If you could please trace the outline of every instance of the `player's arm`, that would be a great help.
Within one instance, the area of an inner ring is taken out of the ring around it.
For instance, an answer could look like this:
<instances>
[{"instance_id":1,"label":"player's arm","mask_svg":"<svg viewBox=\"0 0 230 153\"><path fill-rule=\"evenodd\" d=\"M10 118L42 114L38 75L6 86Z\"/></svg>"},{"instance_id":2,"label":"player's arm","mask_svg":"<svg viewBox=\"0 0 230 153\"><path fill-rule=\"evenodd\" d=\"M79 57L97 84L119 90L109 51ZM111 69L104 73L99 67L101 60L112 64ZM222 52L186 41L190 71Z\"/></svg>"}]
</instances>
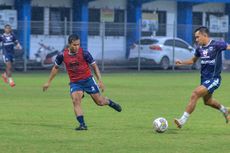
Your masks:
<instances>
[{"instance_id":1,"label":"player's arm","mask_svg":"<svg viewBox=\"0 0 230 153\"><path fill-rule=\"evenodd\" d=\"M22 48L19 42L16 38L14 34L13 36L13 40L16 45L16 49L21 50Z\"/></svg>"},{"instance_id":2,"label":"player's arm","mask_svg":"<svg viewBox=\"0 0 230 153\"><path fill-rule=\"evenodd\" d=\"M49 87L52 81L55 77L59 70L59 66L62 64L64 57L62 53L58 55L57 56L55 60L55 64L52 69L50 73L50 75L48 80L43 86L43 91L46 91Z\"/></svg>"},{"instance_id":3,"label":"player's arm","mask_svg":"<svg viewBox=\"0 0 230 153\"><path fill-rule=\"evenodd\" d=\"M105 87L102 81L102 79L100 71L96 63L95 63L91 64L91 65L94 71L94 73L98 82L98 84L102 92L105 90Z\"/></svg>"},{"instance_id":4,"label":"player's arm","mask_svg":"<svg viewBox=\"0 0 230 153\"><path fill-rule=\"evenodd\" d=\"M99 69L95 61L92 56L88 51L84 51L84 59L88 62L86 63L90 64L93 69L95 75L98 82L98 84L102 92L105 90L105 87L103 83L101 78L101 74Z\"/></svg>"},{"instance_id":5,"label":"player's arm","mask_svg":"<svg viewBox=\"0 0 230 153\"><path fill-rule=\"evenodd\" d=\"M59 67L56 65L54 65L50 73L49 79L48 80L43 86L43 91L46 91L49 87L51 83L51 82L55 77L59 70Z\"/></svg>"},{"instance_id":6,"label":"player's arm","mask_svg":"<svg viewBox=\"0 0 230 153\"><path fill-rule=\"evenodd\" d=\"M227 45L227 46L226 50L230 51L230 45Z\"/></svg>"},{"instance_id":7,"label":"player's arm","mask_svg":"<svg viewBox=\"0 0 230 153\"><path fill-rule=\"evenodd\" d=\"M176 62L176 65L180 66L185 65L191 65L195 63L197 61L198 57L194 56L191 58L192 59L182 61L180 60L176 60L175 64Z\"/></svg>"}]
</instances>

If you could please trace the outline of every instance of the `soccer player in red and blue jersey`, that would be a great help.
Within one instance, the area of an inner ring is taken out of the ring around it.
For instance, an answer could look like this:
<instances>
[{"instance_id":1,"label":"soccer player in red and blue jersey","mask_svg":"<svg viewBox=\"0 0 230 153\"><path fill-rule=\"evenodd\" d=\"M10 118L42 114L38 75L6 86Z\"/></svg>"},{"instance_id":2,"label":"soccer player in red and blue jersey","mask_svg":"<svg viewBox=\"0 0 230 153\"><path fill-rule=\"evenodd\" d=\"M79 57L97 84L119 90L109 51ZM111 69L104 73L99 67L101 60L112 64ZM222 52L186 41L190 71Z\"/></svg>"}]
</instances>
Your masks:
<instances>
[{"instance_id":1,"label":"soccer player in red and blue jersey","mask_svg":"<svg viewBox=\"0 0 230 153\"><path fill-rule=\"evenodd\" d=\"M221 82L222 60L222 51L226 50L230 50L230 45L223 41L217 41L210 39L209 34L209 29L206 27L202 26L195 30L195 38L198 45L196 49L194 57L188 60L183 61L177 60L176 63L178 65L187 65L194 64L197 60L199 57L201 61L201 82L199 86L193 91L191 97L187 106L184 113L183 114L180 119L175 119L174 121L178 128L181 128L186 122L191 114L194 110L196 106L198 99L202 97L205 105L209 106L220 111L224 116L227 124L230 118L229 114L229 110L224 106L222 105L215 99L212 96L215 90L220 86Z\"/></svg>"},{"instance_id":2,"label":"soccer player in red and blue jersey","mask_svg":"<svg viewBox=\"0 0 230 153\"><path fill-rule=\"evenodd\" d=\"M17 40L15 36L12 32L11 26L7 24L4 28L4 32L0 37L0 42L2 42L3 54L3 59L6 66L6 70L2 75L2 77L5 83L9 83L10 86L13 87L15 86L15 84L12 77L12 64L14 60L14 47L16 43L16 48L20 50L22 49L20 44L18 40Z\"/></svg>"},{"instance_id":3,"label":"soccer player in red and blue jersey","mask_svg":"<svg viewBox=\"0 0 230 153\"><path fill-rule=\"evenodd\" d=\"M88 51L84 51L80 46L80 38L74 34L69 36L68 41L68 47L61 53L56 57L55 64L52 69L49 77L48 82L43 85L43 91L46 91L49 87L52 81L58 72L58 69L61 64L64 63L70 80L70 92L73 103L75 115L76 115L76 119L81 125L74 130L88 130L84 120L83 111L81 105L82 98L85 92L91 96L94 101L97 105L102 106L108 105L112 108L119 112L121 112L122 109L120 105L114 102L110 99L106 98L100 94L99 86L103 92L105 88L101 78L101 75L98 67L95 61L91 55ZM90 65L92 67L97 79L98 85L94 79L90 69Z\"/></svg>"}]
</instances>

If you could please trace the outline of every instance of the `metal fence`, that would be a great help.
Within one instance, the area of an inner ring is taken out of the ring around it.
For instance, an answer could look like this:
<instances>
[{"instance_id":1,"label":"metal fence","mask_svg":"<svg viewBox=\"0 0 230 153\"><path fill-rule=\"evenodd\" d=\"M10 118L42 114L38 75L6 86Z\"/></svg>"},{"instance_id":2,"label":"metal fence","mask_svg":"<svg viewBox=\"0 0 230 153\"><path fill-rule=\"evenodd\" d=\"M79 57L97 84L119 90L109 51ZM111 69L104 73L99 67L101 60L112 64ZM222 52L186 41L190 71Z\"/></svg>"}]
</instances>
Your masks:
<instances>
[{"instance_id":1,"label":"metal fence","mask_svg":"<svg viewBox=\"0 0 230 153\"><path fill-rule=\"evenodd\" d=\"M196 25L188 27L188 25L178 25L174 24L166 25L158 25L158 28L143 31L143 28L141 24L122 23L110 23L104 22L100 23L96 22L92 23L83 23L79 22L75 23L69 22L66 20L63 22L45 22L33 21L29 23L23 22L18 22L18 29L13 30L19 40L27 40L20 43L24 46L22 51L15 51L15 63L14 65L15 69L22 71L42 69L49 69L53 64L54 59L58 52L61 52L67 43L68 35L74 33L83 34L87 34L87 39L81 40L81 45L88 49L96 60L99 66L102 71L111 70L135 70L139 71L147 69L149 70L158 69L166 69L173 70L176 68L174 64L176 59L187 59L193 56L195 44L192 31L201 25ZM215 39L229 40L229 36L228 33L211 33L211 36ZM186 43L185 40L176 39L179 33L186 34L186 38L192 41ZM228 61L230 60L230 56L227 52L223 54L225 65L228 66ZM192 67L185 67L186 69L199 68L199 64ZM3 65L2 54L0 54L0 65ZM32 35L28 35L28 28Z\"/></svg>"}]
</instances>

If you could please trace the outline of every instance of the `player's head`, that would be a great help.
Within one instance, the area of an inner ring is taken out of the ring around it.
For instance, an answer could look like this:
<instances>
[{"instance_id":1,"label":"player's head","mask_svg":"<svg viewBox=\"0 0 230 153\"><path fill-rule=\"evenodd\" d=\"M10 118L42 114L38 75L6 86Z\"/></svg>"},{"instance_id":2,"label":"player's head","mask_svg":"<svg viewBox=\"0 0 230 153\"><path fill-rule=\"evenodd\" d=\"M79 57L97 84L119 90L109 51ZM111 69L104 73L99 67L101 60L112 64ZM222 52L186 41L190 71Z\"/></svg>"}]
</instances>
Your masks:
<instances>
[{"instance_id":1,"label":"player's head","mask_svg":"<svg viewBox=\"0 0 230 153\"><path fill-rule=\"evenodd\" d=\"M69 36L68 39L68 44L70 45L68 45L71 52L77 52L80 47L80 38L77 36L79 35L73 34Z\"/></svg>"},{"instance_id":2,"label":"player's head","mask_svg":"<svg viewBox=\"0 0 230 153\"><path fill-rule=\"evenodd\" d=\"M199 45L206 45L209 41L209 29L207 27L203 26L202 26L198 28L197 28L194 33L195 35L195 40L198 44Z\"/></svg>"},{"instance_id":3,"label":"player's head","mask_svg":"<svg viewBox=\"0 0 230 153\"><path fill-rule=\"evenodd\" d=\"M4 27L4 32L8 34L11 33L11 26L8 24L7 23Z\"/></svg>"}]
</instances>

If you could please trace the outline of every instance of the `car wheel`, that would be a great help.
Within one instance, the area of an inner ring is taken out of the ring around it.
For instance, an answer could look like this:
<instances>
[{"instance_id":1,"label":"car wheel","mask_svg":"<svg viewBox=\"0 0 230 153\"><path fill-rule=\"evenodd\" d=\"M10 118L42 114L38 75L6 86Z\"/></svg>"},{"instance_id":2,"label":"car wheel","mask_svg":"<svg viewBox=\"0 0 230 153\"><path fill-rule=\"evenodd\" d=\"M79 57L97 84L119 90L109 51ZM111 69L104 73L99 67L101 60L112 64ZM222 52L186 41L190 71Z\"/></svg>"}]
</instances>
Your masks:
<instances>
[{"instance_id":1,"label":"car wheel","mask_svg":"<svg viewBox=\"0 0 230 153\"><path fill-rule=\"evenodd\" d=\"M160 65L162 69L167 70L169 67L169 58L167 57L163 57L161 60Z\"/></svg>"}]
</instances>

